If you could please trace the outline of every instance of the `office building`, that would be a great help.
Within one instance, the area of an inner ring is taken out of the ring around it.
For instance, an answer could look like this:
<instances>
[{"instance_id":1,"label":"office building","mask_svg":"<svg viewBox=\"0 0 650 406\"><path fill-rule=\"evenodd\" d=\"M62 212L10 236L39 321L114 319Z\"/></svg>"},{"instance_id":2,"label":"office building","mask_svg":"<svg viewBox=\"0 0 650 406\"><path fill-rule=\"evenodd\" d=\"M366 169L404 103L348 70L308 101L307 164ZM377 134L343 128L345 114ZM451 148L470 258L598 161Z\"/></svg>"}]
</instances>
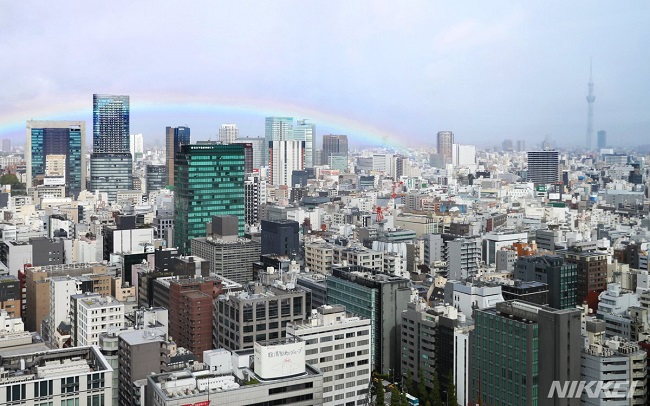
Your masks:
<instances>
[{"instance_id":1,"label":"office building","mask_svg":"<svg viewBox=\"0 0 650 406\"><path fill-rule=\"evenodd\" d=\"M277 220L273 221L265 220L261 220L261 255L273 254L292 257L300 253L299 234L299 229L300 225L297 221L289 220Z\"/></svg>"},{"instance_id":2,"label":"office building","mask_svg":"<svg viewBox=\"0 0 650 406\"><path fill-rule=\"evenodd\" d=\"M65 164L64 175L66 182L66 195L71 196L77 196L81 190L86 190L86 168L85 121L33 121L29 120L27 124L27 136L25 149L26 171L26 179L28 188L36 185L35 181L40 183L45 176L47 157L51 155L65 155Z\"/></svg>"},{"instance_id":3,"label":"office building","mask_svg":"<svg viewBox=\"0 0 650 406\"><path fill-rule=\"evenodd\" d=\"M563 257L553 255L521 257L515 262L514 271L514 278L522 281L533 281L545 283L548 288L548 303L550 307L557 309L570 309L581 303L580 299L577 295L577 276L578 270L577 265L565 261Z\"/></svg>"},{"instance_id":4,"label":"office building","mask_svg":"<svg viewBox=\"0 0 650 406\"><path fill-rule=\"evenodd\" d=\"M265 157L268 152L268 143L265 143L265 138L261 137L246 137L242 138L238 138L235 143L251 144L252 148L252 164L253 170L258 170L265 165Z\"/></svg>"},{"instance_id":5,"label":"office building","mask_svg":"<svg viewBox=\"0 0 650 406\"><path fill-rule=\"evenodd\" d=\"M11 141L10 139L3 139L2 142L2 152L8 153L12 152Z\"/></svg>"},{"instance_id":6,"label":"office building","mask_svg":"<svg viewBox=\"0 0 650 406\"><path fill-rule=\"evenodd\" d=\"M167 165L154 165L150 164L146 166L146 194L162 189L167 186L168 182Z\"/></svg>"},{"instance_id":7,"label":"office building","mask_svg":"<svg viewBox=\"0 0 650 406\"><path fill-rule=\"evenodd\" d=\"M133 189L132 174L132 157L130 153L93 153L91 156L90 179L90 191L94 192L97 191L107 193L109 201L116 201L118 191L125 191Z\"/></svg>"},{"instance_id":8,"label":"office building","mask_svg":"<svg viewBox=\"0 0 650 406\"><path fill-rule=\"evenodd\" d=\"M305 141L304 168L311 168L315 166L317 161L316 154L317 149L316 146L317 143L316 138L316 131L315 124L309 123L305 119L301 120L298 120L294 129L294 138L301 141Z\"/></svg>"},{"instance_id":9,"label":"office building","mask_svg":"<svg viewBox=\"0 0 650 406\"><path fill-rule=\"evenodd\" d=\"M581 356L581 379L587 382L604 380L612 385L611 388L617 388L608 393L602 391L597 398L590 398L584 392L581 397L581 404L592 406L603 406L618 403L628 405L645 405L647 397L647 353L636 343L622 340L619 338L607 340L605 336L605 322L601 320L587 320L585 325L587 334ZM631 396L622 400L619 391Z\"/></svg>"},{"instance_id":10,"label":"office building","mask_svg":"<svg viewBox=\"0 0 650 406\"><path fill-rule=\"evenodd\" d=\"M410 376L417 382L422 382L429 390L433 387L432 378L436 370L436 343L438 315L422 301L412 302L408 303L406 310L402 312L401 331L401 370L402 376Z\"/></svg>"},{"instance_id":11,"label":"office building","mask_svg":"<svg viewBox=\"0 0 650 406\"><path fill-rule=\"evenodd\" d=\"M179 152L182 145L190 144L191 140L190 131L190 127L181 126L177 127L166 127L166 159L168 174L168 179L167 184L173 186L174 186L175 167L175 155Z\"/></svg>"},{"instance_id":12,"label":"office building","mask_svg":"<svg viewBox=\"0 0 650 406\"><path fill-rule=\"evenodd\" d=\"M197 367L147 376L145 404L152 406L165 406L188 405L198 406L219 405L239 406L290 405L302 406L323 404L323 377L320 371L305 362L305 343L294 339L256 343L254 351L232 352L223 349L207 350L203 357L208 360L203 368ZM278 360L280 353L288 355Z\"/></svg>"},{"instance_id":13,"label":"office building","mask_svg":"<svg viewBox=\"0 0 650 406\"><path fill-rule=\"evenodd\" d=\"M590 292L606 290L607 284L607 269L608 255L592 251L584 251L577 249L570 249L565 251L558 251L558 254L563 256L566 262L577 265L576 296L577 304L581 304Z\"/></svg>"},{"instance_id":14,"label":"office building","mask_svg":"<svg viewBox=\"0 0 650 406\"><path fill-rule=\"evenodd\" d=\"M383 374L394 373L396 377L401 375L401 363L399 351L394 350L401 347L401 314L407 307L411 293L409 280L358 266L350 267L335 267L327 280L327 289L328 305L344 305L348 312L371 320L371 345L372 369Z\"/></svg>"},{"instance_id":15,"label":"office building","mask_svg":"<svg viewBox=\"0 0 650 406\"><path fill-rule=\"evenodd\" d=\"M501 287L504 301L515 300L524 301L539 305L549 305L548 296L549 292L548 287L545 283L534 281L522 281L516 280L511 284L503 284Z\"/></svg>"},{"instance_id":16,"label":"office building","mask_svg":"<svg viewBox=\"0 0 650 406\"><path fill-rule=\"evenodd\" d=\"M137 161L142 159L144 154L144 149L143 134L132 134L130 137L130 152L133 158L133 161Z\"/></svg>"},{"instance_id":17,"label":"office building","mask_svg":"<svg viewBox=\"0 0 650 406\"><path fill-rule=\"evenodd\" d=\"M454 136L453 132L449 131L441 131L437 133L437 154L444 156L445 164L449 164L452 163Z\"/></svg>"},{"instance_id":18,"label":"office building","mask_svg":"<svg viewBox=\"0 0 650 406\"><path fill-rule=\"evenodd\" d=\"M298 272L294 270L280 274L271 268L259 273L259 282L250 285L248 290L229 295L221 295L215 303L216 310L215 314L214 348L224 348L231 351L253 349L253 342L278 339L286 337L286 325L290 322L303 322L311 310L310 293L296 285L296 276Z\"/></svg>"},{"instance_id":19,"label":"office building","mask_svg":"<svg viewBox=\"0 0 650 406\"><path fill-rule=\"evenodd\" d=\"M239 130L236 124L222 124L219 129L219 141L224 144L228 144L235 143L239 136Z\"/></svg>"},{"instance_id":20,"label":"office building","mask_svg":"<svg viewBox=\"0 0 650 406\"><path fill-rule=\"evenodd\" d=\"M504 301L501 285L488 283L480 281L473 282L448 279L444 287L444 303L448 303L466 315L471 315L474 309L484 309L493 307L498 303Z\"/></svg>"},{"instance_id":21,"label":"office building","mask_svg":"<svg viewBox=\"0 0 650 406\"><path fill-rule=\"evenodd\" d=\"M273 141L280 141L295 140L293 133L293 117L267 117L265 120L265 135L264 139L265 141L264 145L263 162L264 165L269 165L270 161L270 157L269 150L270 146Z\"/></svg>"},{"instance_id":22,"label":"office building","mask_svg":"<svg viewBox=\"0 0 650 406\"><path fill-rule=\"evenodd\" d=\"M321 160L322 165L331 165L334 160L334 162L341 161L345 162L345 167L347 167L348 153L348 139L347 135L334 135L330 134L328 135L323 135L323 144L321 152L322 155Z\"/></svg>"},{"instance_id":23,"label":"office building","mask_svg":"<svg viewBox=\"0 0 650 406\"><path fill-rule=\"evenodd\" d=\"M448 236L453 239L446 241L443 253L443 257L447 264L447 274L449 279L458 280L465 279L477 275L481 261L481 243L479 238L468 237ZM446 234L443 238L446 239Z\"/></svg>"},{"instance_id":24,"label":"office building","mask_svg":"<svg viewBox=\"0 0 650 406\"><path fill-rule=\"evenodd\" d=\"M191 255L190 239L204 236L206 225L214 215L235 215L239 221L238 235L243 236L245 215L244 189L244 146L236 144L225 145L213 144L191 144L181 146L180 152L176 155L175 168L175 185L174 210L176 217L174 229L174 241L183 255Z\"/></svg>"},{"instance_id":25,"label":"office building","mask_svg":"<svg viewBox=\"0 0 650 406\"><path fill-rule=\"evenodd\" d=\"M578 406L581 399L546 399L554 381L564 382L581 380L580 353L583 343L581 335L581 314L579 309L570 309L558 310L525 302L511 301L496 304L496 308L474 310L475 329L470 333L471 351L470 404L502 405L513 404L521 405L544 404Z\"/></svg>"},{"instance_id":26,"label":"office building","mask_svg":"<svg viewBox=\"0 0 650 406\"><path fill-rule=\"evenodd\" d=\"M9 317L22 317L22 293L21 284L18 278L14 275L0 275L0 309L6 311ZM1 324L0 329L2 329Z\"/></svg>"},{"instance_id":27,"label":"office building","mask_svg":"<svg viewBox=\"0 0 650 406\"><path fill-rule=\"evenodd\" d=\"M110 405L112 393L112 369L97 347L86 346L82 347L30 352L18 350L8 355L3 355L0 359L0 367L2 371L0 378L0 398L5 405Z\"/></svg>"},{"instance_id":28,"label":"office building","mask_svg":"<svg viewBox=\"0 0 650 406\"><path fill-rule=\"evenodd\" d=\"M464 167L475 168L476 164L476 146L472 145L452 144L452 164L455 166L460 166Z\"/></svg>"},{"instance_id":29,"label":"office building","mask_svg":"<svg viewBox=\"0 0 650 406\"><path fill-rule=\"evenodd\" d=\"M208 232L206 237L191 239L191 249L193 253L209 261L210 265L210 273L219 275L238 283L245 284L253 280L253 262L257 261L261 253L261 243L257 241L238 237L238 219L233 216L214 216L211 223L208 223Z\"/></svg>"},{"instance_id":30,"label":"office building","mask_svg":"<svg viewBox=\"0 0 650 406\"><path fill-rule=\"evenodd\" d=\"M597 132L597 145L599 150L607 147L607 142L606 131L602 130L601 130Z\"/></svg>"},{"instance_id":31,"label":"office building","mask_svg":"<svg viewBox=\"0 0 650 406\"><path fill-rule=\"evenodd\" d=\"M261 203L265 202L266 196L266 182L263 181L259 175L251 174L247 174L245 182L245 223L248 225L252 225L259 224L260 219L259 214L259 207Z\"/></svg>"},{"instance_id":32,"label":"office building","mask_svg":"<svg viewBox=\"0 0 650 406\"><path fill-rule=\"evenodd\" d=\"M269 143L270 157L269 165L270 169L270 184L278 186L294 186L290 184L293 171L304 170L305 141L285 140L282 141L273 141Z\"/></svg>"},{"instance_id":33,"label":"office building","mask_svg":"<svg viewBox=\"0 0 650 406\"><path fill-rule=\"evenodd\" d=\"M553 184L560 181L559 172L559 152L552 150L546 150L544 151L530 151L527 153L528 159L528 181L537 184Z\"/></svg>"},{"instance_id":34,"label":"office building","mask_svg":"<svg viewBox=\"0 0 650 406\"><path fill-rule=\"evenodd\" d=\"M300 323L288 323L287 328L287 336L297 337L305 342L306 363L321 370L323 374L323 406L330 406L345 404L359 405L364 404L370 379L370 363L371 333L370 320L347 315L344 306L321 306L314 310L307 321Z\"/></svg>"}]
</instances>

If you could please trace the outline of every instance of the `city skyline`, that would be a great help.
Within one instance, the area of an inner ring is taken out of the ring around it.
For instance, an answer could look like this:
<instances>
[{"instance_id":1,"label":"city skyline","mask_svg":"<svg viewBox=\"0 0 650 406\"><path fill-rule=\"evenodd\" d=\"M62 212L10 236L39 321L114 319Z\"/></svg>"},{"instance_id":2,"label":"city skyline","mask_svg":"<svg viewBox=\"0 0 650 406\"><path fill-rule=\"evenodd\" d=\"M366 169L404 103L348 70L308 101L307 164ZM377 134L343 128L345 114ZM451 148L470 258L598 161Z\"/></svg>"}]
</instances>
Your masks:
<instances>
[{"instance_id":1,"label":"city skyline","mask_svg":"<svg viewBox=\"0 0 650 406\"><path fill-rule=\"evenodd\" d=\"M318 127L318 137L328 133L349 135L351 144L368 144L386 138L390 146L435 145L435 133L446 129L455 132L459 142L490 146L506 139L537 139L547 134L568 146L584 146L585 86L589 78L589 59L594 58L593 80L598 90L598 103L594 108L594 131L605 130L623 146L643 144L650 130L646 97L650 84L641 77L650 67L642 52L650 31L642 22L650 6L642 2L619 4L580 1L570 4L533 2L523 6L497 1L486 4L471 1L463 6L418 1L402 8L387 2L304 6L291 0L272 5L198 4L191 10L171 2L162 2L154 11L144 5L124 3L122 7L93 6L74 2L75 28L43 25L32 31L30 20L68 18L69 8L6 4L0 18L4 40L0 47L8 62L0 70L7 79L0 101L0 137L22 144L26 120L84 120L89 126L92 116L90 97L95 93L131 95L131 132L144 134L147 143L163 144L166 126L189 125L199 139L216 139L221 123L236 123L243 137L263 137L265 116L286 116L309 120ZM194 62L187 64L160 64L161 57L180 55ZM46 64L24 64L24 55L41 55ZM122 27L116 41L114 27L118 20ZM221 26L213 27L214 15L220 15ZM321 15L316 23L306 16ZM106 58L120 51L121 58ZM289 17L293 24L280 24Z\"/></svg>"}]
</instances>

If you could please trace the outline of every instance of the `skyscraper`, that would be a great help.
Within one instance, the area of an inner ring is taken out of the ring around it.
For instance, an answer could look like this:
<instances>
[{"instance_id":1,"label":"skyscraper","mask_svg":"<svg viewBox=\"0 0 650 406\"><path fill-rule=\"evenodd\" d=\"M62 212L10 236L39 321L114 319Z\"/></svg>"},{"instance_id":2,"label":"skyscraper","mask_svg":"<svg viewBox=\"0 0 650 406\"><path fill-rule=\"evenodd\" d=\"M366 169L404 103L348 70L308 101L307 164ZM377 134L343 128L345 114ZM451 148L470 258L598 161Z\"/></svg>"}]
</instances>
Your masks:
<instances>
[{"instance_id":1,"label":"skyscraper","mask_svg":"<svg viewBox=\"0 0 650 406\"><path fill-rule=\"evenodd\" d=\"M245 189L244 185L245 173L245 146L241 144L190 144L181 146L175 158L175 195L174 202L175 214L174 241L183 255L191 255L190 239L205 236L206 225L214 215L230 215L237 216L239 221L238 233L241 237L244 232L245 208L244 197Z\"/></svg>"},{"instance_id":2,"label":"skyscraper","mask_svg":"<svg viewBox=\"0 0 650 406\"><path fill-rule=\"evenodd\" d=\"M132 156L130 152L130 116L129 96L93 94L93 152L91 159L90 191L107 192L109 200L115 200L118 190L132 190Z\"/></svg>"},{"instance_id":3,"label":"skyscraper","mask_svg":"<svg viewBox=\"0 0 650 406\"><path fill-rule=\"evenodd\" d=\"M602 130L599 130L597 134L597 143L598 149L602 149L607 147L606 135L606 131Z\"/></svg>"},{"instance_id":4,"label":"skyscraper","mask_svg":"<svg viewBox=\"0 0 650 406\"><path fill-rule=\"evenodd\" d=\"M305 141L305 168L312 168L316 162L316 133L315 124L307 123L306 119L296 121L298 122L294 130L294 138L301 141Z\"/></svg>"},{"instance_id":5,"label":"skyscraper","mask_svg":"<svg viewBox=\"0 0 650 406\"><path fill-rule=\"evenodd\" d=\"M270 155L269 168L270 166L270 179L272 185L283 185L290 186L291 176L294 170L304 170L305 141L284 140L282 141L272 141L269 143Z\"/></svg>"},{"instance_id":6,"label":"skyscraper","mask_svg":"<svg viewBox=\"0 0 650 406\"><path fill-rule=\"evenodd\" d=\"M547 184L554 183L559 181L559 151L547 150L549 151L530 151L527 153L528 157L528 180L537 184Z\"/></svg>"},{"instance_id":7,"label":"skyscraper","mask_svg":"<svg viewBox=\"0 0 650 406\"><path fill-rule=\"evenodd\" d=\"M294 139L293 132L293 117L267 117L265 121L265 132L264 165L268 165L269 161L269 146L271 141L277 141L292 140Z\"/></svg>"},{"instance_id":8,"label":"skyscraper","mask_svg":"<svg viewBox=\"0 0 650 406\"><path fill-rule=\"evenodd\" d=\"M347 135L331 135L323 135L322 159L321 162L326 165L330 163L332 157L342 157L347 163L348 153L348 140Z\"/></svg>"},{"instance_id":9,"label":"skyscraper","mask_svg":"<svg viewBox=\"0 0 650 406\"><path fill-rule=\"evenodd\" d=\"M176 153L179 152L181 145L190 144L191 141L190 136L190 127L179 126L181 127L166 127L166 156L168 172L168 185L174 186L174 158Z\"/></svg>"},{"instance_id":10,"label":"skyscraper","mask_svg":"<svg viewBox=\"0 0 650 406\"><path fill-rule=\"evenodd\" d=\"M586 135L586 149L590 151L592 147L593 131L593 106L595 101L595 97L593 93L594 85L592 77L592 72L591 61L590 64L590 75L588 85L588 95L586 96L586 100L588 104L588 115Z\"/></svg>"},{"instance_id":11,"label":"skyscraper","mask_svg":"<svg viewBox=\"0 0 650 406\"><path fill-rule=\"evenodd\" d=\"M85 142L85 122L81 121L27 121L27 134L25 154L27 165L27 187L33 187L35 178L45 176L45 168L48 155L65 155L65 174L67 195L78 195L80 191L86 189L86 165Z\"/></svg>"},{"instance_id":12,"label":"skyscraper","mask_svg":"<svg viewBox=\"0 0 650 406\"><path fill-rule=\"evenodd\" d=\"M130 103L129 96L93 94L93 153L130 153Z\"/></svg>"},{"instance_id":13,"label":"skyscraper","mask_svg":"<svg viewBox=\"0 0 650 406\"><path fill-rule=\"evenodd\" d=\"M239 130L236 124L222 124L219 130L219 141L225 144L229 144L234 143L237 138L239 138Z\"/></svg>"},{"instance_id":14,"label":"skyscraper","mask_svg":"<svg viewBox=\"0 0 650 406\"><path fill-rule=\"evenodd\" d=\"M449 131L441 131L437 133L437 153L442 154L445 158L446 163L452 163L452 147L454 143L454 136L453 132Z\"/></svg>"}]
</instances>

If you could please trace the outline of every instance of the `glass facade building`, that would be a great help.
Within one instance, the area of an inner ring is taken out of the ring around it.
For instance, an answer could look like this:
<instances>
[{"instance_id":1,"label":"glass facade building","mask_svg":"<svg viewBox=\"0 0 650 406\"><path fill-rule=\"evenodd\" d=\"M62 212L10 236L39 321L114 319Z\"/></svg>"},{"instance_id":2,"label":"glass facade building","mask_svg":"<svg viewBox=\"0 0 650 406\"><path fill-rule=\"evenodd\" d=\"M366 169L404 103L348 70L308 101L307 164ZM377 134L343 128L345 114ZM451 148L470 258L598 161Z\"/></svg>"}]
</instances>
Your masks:
<instances>
[{"instance_id":1,"label":"glass facade building","mask_svg":"<svg viewBox=\"0 0 650 406\"><path fill-rule=\"evenodd\" d=\"M149 193L153 191L159 190L163 188L167 185L168 176L167 175L167 165L147 165L146 170L146 192Z\"/></svg>"},{"instance_id":2,"label":"glass facade building","mask_svg":"<svg viewBox=\"0 0 650 406\"><path fill-rule=\"evenodd\" d=\"M245 222L245 146L240 144L223 145L219 144L192 144L180 146L180 151L176 154L174 171L175 192L174 205L176 218L174 232L174 241L183 255L191 255L190 239L198 237L204 237L206 233L206 224L212 220L212 216L219 215L230 215L237 216L239 220L238 234L243 237Z\"/></svg>"},{"instance_id":3,"label":"glass facade building","mask_svg":"<svg viewBox=\"0 0 650 406\"><path fill-rule=\"evenodd\" d=\"M92 154L91 158L90 191L107 192L109 201L115 201L117 197L117 191L132 189L132 155L128 153L96 153Z\"/></svg>"},{"instance_id":4,"label":"glass facade building","mask_svg":"<svg viewBox=\"0 0 650 406\"><path fill-rule=\"evenodd\" d=\"M269 162L269 146L272 141L278 141L295 140L294 136L293 121L293 117L267 117L265 120L265 133L264 156L264 163L266 166Z\"/></svg>"},{"instance_id":5,"label":"glass facade building","mask_svg":"<svg viewBox=\"0 0 650 406\"><path fill-rule=\"evenodd\" d=\"M176 153L178 153L181 145L191 144L191 132L189 127L181 126L179 127L166 127L166 158L168 170L168 177L167 184L174 186L174 161Z\"/></svg>"},{"instance_id":6,"label":"glass facade building","mask_svg":"<svg viewBox=\"0 0 650 406\"><path fill-rule=\"evenodd\" d=\"M45 175L46 159L48 155L66 155L65 177L66 181L66 195L71 196L78 195L80 191L86 189L86 165L85 142L85 122L81 121L27 121L26 155L28 188L34 185L34 179Z\"/></svg>"},{"instance_id":7,"label":"glass facade building","mask_svg":"<svg viewBox=\"0 0 650 406\"><path fill-rule=\"evenodd\" d=\"M107 153L124 152L130 152L130 103L129 96L119 95L109 95L93 94L93 152Z\"/></svg>"},{"instance_id":8,"label":"glass facade building","mask_svg":"<svg viewBox=\"0 0 650 406\"><path fill-rule=\"evenodd\" d=\"M295 128L294 129L294 135L297 140L305 141L305 153L304 164L305 168L311 168L315 166L317 161L316 154L316 131L315 124L307 123L307 120L298 120Z\"/></svg>"}]
</instances>

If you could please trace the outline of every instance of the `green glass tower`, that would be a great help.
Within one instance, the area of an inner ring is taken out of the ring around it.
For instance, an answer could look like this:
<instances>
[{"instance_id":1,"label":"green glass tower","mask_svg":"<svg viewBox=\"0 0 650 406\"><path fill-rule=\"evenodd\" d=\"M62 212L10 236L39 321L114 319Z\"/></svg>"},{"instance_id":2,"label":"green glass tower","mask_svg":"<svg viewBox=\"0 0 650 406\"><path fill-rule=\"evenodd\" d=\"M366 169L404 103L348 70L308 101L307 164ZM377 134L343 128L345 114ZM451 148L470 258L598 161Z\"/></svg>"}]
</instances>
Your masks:
<instances>
[{"instance_id":1,"label":"green glass tower","mask_svg":"<svg viewBox=\"0 0 650 406\"><path fill-rule=\"evenodd\" d=\"M244 201L245 191L244 181L245 177L245 145L237 144L222 145L218 144L190 144L181 146L175 157L174 173L175 191L174 205L175 212L174 243L183 255L191 255L191 238L204 237L206 233L206 224L216 215L230 215L237 216L239 220L239 235L243 236L244 231L245 205Z\"/></svg>"}]
</instances>

